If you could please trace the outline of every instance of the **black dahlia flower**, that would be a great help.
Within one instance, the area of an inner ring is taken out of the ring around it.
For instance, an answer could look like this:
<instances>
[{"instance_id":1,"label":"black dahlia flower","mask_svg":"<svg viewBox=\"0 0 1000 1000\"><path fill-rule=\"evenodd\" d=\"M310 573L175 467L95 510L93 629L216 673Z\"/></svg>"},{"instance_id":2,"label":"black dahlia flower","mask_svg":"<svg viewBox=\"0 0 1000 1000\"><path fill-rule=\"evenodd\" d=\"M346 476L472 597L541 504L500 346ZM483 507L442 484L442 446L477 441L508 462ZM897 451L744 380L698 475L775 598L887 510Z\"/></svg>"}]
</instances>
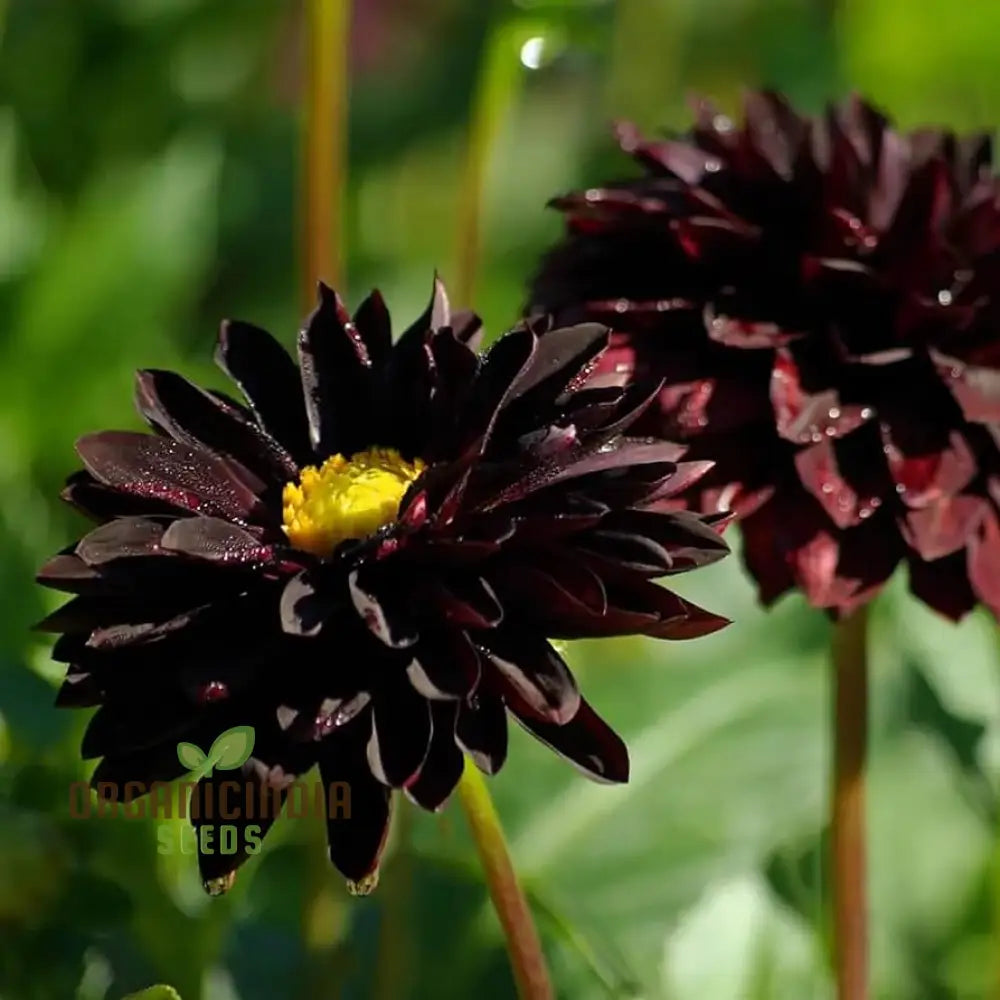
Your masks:
<instances>
[{"instance_id":1,"label":"black dahlia flower","mask_svg":"<svg viewBox=\"0 0 1000 1000\"><path fill-rule=\"evenodd\" d=\"M568 236L548 257L534 283L531 311L553 312L560 323L599 319L616 330L602 371L666 378L657 406L647 411L639 429L689 445L688 458L712 457L716 466L700 483L701 510L730 509L742 518L746 560L766 603L799 586L813 604L841 614L870 599L901 561L908 565L912 592L941 613L957 619L980 600L1000 615L1000 183L992 172L990 140L929 131L900 134L879 112L856 98L818 118L802 117L775 93L749 94L741 127L701 102L692 131L683 138L646 141L628 124L617 129L621 147L641 165L644 175L555 200L568 219Z\"/></svg>"},{"instance_id":2,"label":"black dahlia flower","mask_svg":"<svg viewBox=\"0 0 1000 1000\"><path fill-rule=\"evenodd\" d=\"M387 310L376 292L350 317L334 293L321 285L319 305L298 336L298 368L270 334L241 322L223 326L217 360L243 391L247 407L166 371L139 372L136 404L155 434L113 430L84 437L76 446L85 468L70 479L64 497L100 525L41 569L40 583L78 595L42 623L60 634L53 655L70 666L58 700L69 706L99 706L82 741L84 757L102 757L92 780L117 790L180 777L179 742L205 748L231 727L252 728L254 749L239 771L203 775L199 791L238 775L245 805L256 791L284 790L316 762L325 787L349 786L349 815L328 816L330 860L347 878L363 885L376 873L394 787L432 811L442 806L460 778L465 753L486 773L495 773L506 759L508 712L530 732L596 779L618 783L628 778L627 748L581 696L551 639L636 634L681 639L712 632L726 622L650 581L721 558L728 549L716 530L723 519L677 511L675 495L705 471L706 463L677 463L677 447L625 434L657 391L580 387L608 343L608 330L593 324L539 335L526 324L506 334L481 358L470 345L480 326L472 315L451 317L444 291L438 283L429 309L393 346ZM209 889L225 888L245 854L201 853L201 870ZM197 817L199 826L256 821L231 805Z\"/></svg>"}]
</instances>

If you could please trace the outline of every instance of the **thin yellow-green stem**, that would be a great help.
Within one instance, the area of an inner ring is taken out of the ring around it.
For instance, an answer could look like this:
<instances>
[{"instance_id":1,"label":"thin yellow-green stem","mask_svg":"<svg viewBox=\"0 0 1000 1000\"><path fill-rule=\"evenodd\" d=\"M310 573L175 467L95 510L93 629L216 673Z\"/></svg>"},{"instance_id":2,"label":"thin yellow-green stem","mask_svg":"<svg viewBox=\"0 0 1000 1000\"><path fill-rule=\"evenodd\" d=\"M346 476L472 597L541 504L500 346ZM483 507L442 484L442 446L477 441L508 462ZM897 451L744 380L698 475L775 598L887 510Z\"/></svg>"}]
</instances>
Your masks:
<instances>
[{"instance_id":1,"label":"thin yellow-green stem","mask_svg":"<svg viewBox=\"0 0 1000 1000\"><path fill-rule=\"evenodd\" d=\"M340 287L343 280L343 222L347 167L348 66L351 0L305 0L305 72L304 91L305 117L303 135L301 201L301 296L306 312L315 304L316 282L321 279Z\"/></svg>"},{"instance_id":2,"label":"thin yellow-green stem","mask_svg":"<svg viewBox=\"0 0 1000 1000\"><path fill-rule=\"evenodd\" d=\"M835 626L832 648L834 698L833 717L833 772L831 814L831 871L833 906L833 951L838 1000L868 1000L868 914L866 848L865 785L867 755L868 715L867 608L863 606Z\"/></svg>"},{"instance_id":3,"label":"thin yellow-green stem","mask_svg":"<svg viewBox=\"0 0 1000 1000\"><path fill-rule=\"evenodd\" d=\"M519 997L523 1000L552 1000L554 995L539 939L529 907L510 858L499 818L483 778L470 760L466 759L463 775L458 787L459 795L484 871L489 893L503 929Z\"/></svg>"},{"instance_id":4,"label":"thin yellow-green stem","mask_svg":"<svg viewBox=\"0 0 1000 1000\"><path fill-rule=\"evenodd\" d=\"M522 74L517 45L525 29L518 23L497 25L488 39L481 63L470 111L468 134L458 202L455 278L452 288L455 301L463 308L473 308L482 246L482 221L489 166L499 136L518 95Z\"/></svg>"}]
</instances>

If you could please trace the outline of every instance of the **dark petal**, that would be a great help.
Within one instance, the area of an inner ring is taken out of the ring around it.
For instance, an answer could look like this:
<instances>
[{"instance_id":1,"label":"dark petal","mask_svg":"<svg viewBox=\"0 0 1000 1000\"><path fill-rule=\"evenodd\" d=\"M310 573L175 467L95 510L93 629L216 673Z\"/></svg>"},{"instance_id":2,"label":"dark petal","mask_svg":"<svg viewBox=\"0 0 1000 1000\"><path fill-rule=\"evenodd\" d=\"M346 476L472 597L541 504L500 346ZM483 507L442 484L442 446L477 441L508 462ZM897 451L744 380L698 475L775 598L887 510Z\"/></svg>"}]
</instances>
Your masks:
<instances>
[{"instance_id":1,"label":"dark petal","mask_svg":"<svg viewBox=\"0 0 1000 1000\"><path fill-rule=\"evenodd\" d=\"M428 590L429 599L446 622L454 626L484 629L495 627L503 618L503 610L490 586L479 576L471 574L461 576L453 573L445 580L439 579L430 584Z\"/></svg>"},{"instance_id":2,"label":"dark petal","mask_svg":"<svg viewBox=\"0 0 1000 1000\"><path fill-rule=\"evenodd\" d=\"M529 713L510 707L515 719L529 732L575 766L590 778L603 783L625 783L629 777L629 761L627 748L622 740L593 710L586 701L581 699L576 715L563 725L542 722Z\"/></svg>"},{"instance_id":3,"label":"dark petal","mask_svg":"<svg viewBox=\"0 0 1000 1000\"><path fill-rule=\"evenodd\" d=\"M979 532L971 539L968 551L968 578L976 595L990 610L995 618L1000 618L1000 527L995 509L990 511L982 519Z\"/></svg>"},{"instance_id":4,"label":"dark petal","mask_svg":"<svg viewBox=\"0 0 1000 1000\"><path fill-rule=\"evenodd\" d=\"M580 696L574 677L561 657L543 637L507 630L478 637L484 657L484 666L495 672L493 677L502 692L513 689L529 711L541 719L558 724L568 721L578 711Z\"/></svg>"},{"instance_id":5,"label":"dark petal","mask_svg":"<svg viewBox=\"0 0 1000 1000\"><path fill-rule=\"evenodd\" d=\"M36 576L36 582L53 589L75 594L92 592L101 589L102 576L98 570L88 566L79 556L63 553L54 557L44 564Z\"/></svg>"},{"instance_id":6,"label":"dark petal","mask_svg":"<svg viewBox=\"0 0 1000 1000\"><path fill-rule=\"evenodd\" d=\"M263 485L248 473L219 457L166 438L126 431L108 431L85 436L77 442L77 450L87 469L101 482L127 494L162 500L184 510L242 520L264 513L256 495Z\"/></svg>"},{"instance_id":7,"label":"dark petal","mask_svg":"<svg viewBox=\"0 0 1000 1000\"><path fill-rule=\"evenodd\" d=\"M337 593L329 586L325 586L321 572L303 571L292 578L283 588L279 606L282 628L288 635L303 636L315 636L320 632L326 622L334 615L341 603Z\"/></svg>"},{"instance_id":8,"label":"dark petal","mask_svg":"<svg viewBox=\"0 0 1000 1000\"><path fill-rule=\"evenodd\" d=\"M367 758L372 774L385 785L398 788L406 786L415 777L427 755L432 734L431 705L408 684L402 683L380 691L376 696L373 705L371 734L367 747Z\"/></svg>"},{"instance_id":9,"label":"dark petal","mask_svg":"<svg viewBox=\"0 0 1000 1000\"><path fill-rule=\"evenodd\" d=\"M431 706L433 721L433 736L428 754L416 779L407 786L406 795L426 810L437 811L441 809L460 780L464 764L463 754L456 743L455 731L457 707L454 702L437 702Z\"/></svg>"},{"instance_id":10,"label":"dark petal","mask_svg":"<svg viewBox=\"0 0 1000 1000\"><path fill-rule=\"evenodd\" d=\"M435 276L431 301L424 313L396 341L378 381L378 405L384 428L384 445L397 448L405 457L427 453L432 411L431 399L436 387L436 371L431 345L434 333L449 322L450 310L443 283Z\"/></svg>"},{"instance_id":11,"label":"dark petal","mask_svg":"<svg viewBox=\"0 0 1000 1000\"><path fill-rule=\"evenodd\" d=\"M276 717L279 727L288 733L289 739L295 742L316 742L327 738L337 730L346 725L359 715L370 704L371 696L367 691L346 697L327 697L322 699L310 712L286 705L278 706Z\"/></svg>"},{"instance_id":12,"label":"dark petal","mask_svg":"<svg viewBox=\"0 0 1000 1000\"><path fill-rule=\"evenodd\" d=\"M927 562L918 558L908 559L908 572L910 589L913 595L937 612L952 621L958 622L972 609L981 598L977 579L972 569L972 559L960 552L932 562Z\"/></svg>"},{"instance_id":13,"label":"dark petal","mask_svg":"<svg viewBox=\"0 0 1000 1000\"><path fill-rule=\"evenodd\" d=\"M830 437L841 437L851 432L873 416L872 408L842 402L834 389L818 392L809 392L802 384L800 371L791 352L782 349L776 354L772 376L770 390L779 435L789 441L799 444L815 443Z\"/></svg>"},{"instance_id":14,"label":"dark petal","mask_svg":"<svg viewBox=\"0 0 1000 1000\"><path fill-rule=\"evenodd\" d=\"M105 756L98 764L90 780L91 786L95 788L101 783L117 786L118 792L115 801L124 801L126 797L130 798L138 793L138 786L142 786L143 794L148 793L155 782L171 782L186 774L186 768L179 762L176 741L153 746L127 754ZM125 787L131 783L133 790Z\"/></svg>"},{"instance_id":15,"label":"dark petal","mask_svg":"<svg viewBox=\"0 0 1000 1000\"><path fill-rule=\"evenodd\" d=\"M124 647L150 645L189 628L208 617L212 610L211 605L203 605L182 612L159 622L154 621L114 624L107 627L95 629L87 640L86 647L96 650L109 651L120 650ZM149 617L159 617L151 612Z\"/></svg>"},{"instance_id":16,"label":"dark petal","mask_svg":"<svg viewBox=\"0 0 1000 1000\"><path fill-rule=\"evenodd\" d=\"M320 775L329 797L341 798L331 786L349 789L349 809L346 813L330 810L327 819L327 833L330 862L348 879L357 882L377 871L388 830L391 790L371 776L365 756L364 745L349 728L343 734L323 743L320 758Z\"/></svg>"},{"instance_id":17,"label":"dark petal","mask_svg":"<svg viewBox=\"0 0 1000 1000\"><path fill-rule=\"evenodd\" d=\"M475 689L479 682L481 669L479 657L475 647L464 630L447 628L436 630L424 627L413 659L407 668L407 674L411 684L418 693L430 700L462 698Z\"/></svg>"},{"instance_id":18,"label":"dark petal","mask_svg":"<svg viewBox=\"0 0 1000 1000\"><path fill-rule=\"evenodd\" d=\"M980 423L1000 423L1000 371L994 368L971 365L932 349L931 354L942 377L961 408L963 414L967 420Z\"/></svg>"},{"instance_id":19,"label":"dark petal","mask_svg":"<svg viewBox=\"0 0 1000 1000\"><path fill-rule=\"evenodd\" d=\"M190 725L192 716L190 703L178 695L160 698L154 703L141 707L130 704L103 704L91 719L82 739L81 756L86 759L144 750L174 738L175 743Z\"/></svg>"},{"instance_id":20,"label":"dark petal","mask_svg":"<svg viewBox=\"0 0 1000 1000\"><path fill-rule=\"evenodd\" d=\"M162 430L173 438L194 447L206 446L213 451L232 457L266 481L280 483L297 477L298 469L291 455L268 434L237 411L173 372L158 370L147 370L138 372L136 383L136 401L139 411L153 427Z\"/></svg>"},{"instance_id":21,"label":"dark petal","mask_svg":"<svg viewBox=\"0 0 1000 1000\"><path fill-rule=\"evenodd\" d=\"M507 720L503 702L500 697L480 691L460 705L455 731L457 743L480 770L489 775L497 774L506 759L508 743Z\"/></svg>"},{"instance_id":22,"label":"dark petal","mask_svg":"<svg viewBox=\"0 0 1000 1000\"><path fill-rule=\"evenodd\" d=\"M604 471L647 464L661 464L675 461L683 452L683 448L665 441L656 442L643 439L621 438L597 447L582 446L566 450L557 458L541 464L502 489L483 509L489 510L519 500L537 491L555 484Z\"/></svg>"},{"instance_id":23,"label":"dark petal","mask_svg":"<svg viewBox=\"0 0 1000 1000\"><path fill-rule=\"evenodd\" d=\"M135 495L125 494L99 482L84 469L68 477L60 498L90 518L103 522L119 517L150 516L163 516L176 517L178 513L177 506L167 499L160 499L152 495Z\"/></svg>"},{"instance_id":24,"label":"dark petal","mask_svg":"<svg viewBox=\"0 0 1000 1000\"><path fill-rule=\"evenodd\" d=\"M101 685L92 673L81 671L71 668L67 673L56 696L55 703L56 707L79 708L95 707L101 704L104 698L104 692Z\"/></svg>"},{"instance_id":25,"label":"dark petal","mask_svg":"<svg viewBox=\"0 0 1000 1000\"><path fill-rule=\"evenodd\" d=\"M325 456L340 453L348 457L362 448L372 392L371 385L372 362L363 339L336 293L320 282L318 306L308 319L298 338L299 363L312 446L318 455Z\"/></svg>"},{"instance_id":26,"label":"dark petal","mask_svg":"<svg viewBox=\"0 0 1000 1000\"><path fill-rule=\"evenodd\" d=\"M592 371L598 357L607 347L610 331L601 324L588 323L549 331L540 336L530 362L518 378L510 397L526 413L530 413L541 404L546 404L558 397L564 390L578 388Z\"/></svg>"},{"instance_id":27,"label":"dark petal","mask_svg":"<svg viewBox=\"0 0 1000 1000\"><path fill-rule=\"evenodd\" d=\"M388 647L398 649L413 646L419 635L402 606L399 598L388 590L377 594L374 576L368 573L362 578L363 570L352 570L348 577L348 589L355 609L368 630Z\"/></svg>"},{"instance_id":28,"label":"dark petal","mask_svg":"<svg viewBox=\"0 0 1000 1000\"><path fill-rule=\"evenodd\" d=\"M230 321L222 325L216 357L217 363L239 386L261 427L280 443L299 465L308 464L312 457L298 369L283 347L266 331L246 323Z\"/></svg>"},{"instance_id":29,"label":"dark petal","mask_svg":"<svg viewBox=\"0 0 1000 1000\"><path fill-rule=\"evenodd\" d=\"M822 506L835 525L842 529L855 527L870 517L883 503L882 497L891 489L883 470L883 464L876 445L866 453L860 436L852 436L836 443L826 440L801 450L795 455L795 466L802 484ZM852 449L853 442L859 442L862 446Z\"/></svg>"},{"instance_id":30,"label":"dark petal","mask_svg":"<svg viewBox=\"0 0 1000 1000\"><path fill-rule=\"evenodd\" d=\"M595 430L595 440L609 440L616 437L632 426L659 397L663 387L663 379L655 381L646 380L634 382L627 387L614 412L614 418L609 422L601 423Z\"/></svg>"},{"instance_id":31,"label":"dark petal","mask_svg":"<svg viewBox=\"0 0 1000 1000\"><path fill-rule=\"evenodd\" d=\"M459 423L463 433L462 452L470 449L477 455L486 450L492 430L501 410L512 396L519 379L530 371L530 363L536 351L537 339L530 330L522 328L513 331L500 338L483 358L475 380L470 388L467 408Z\"/></svg>"},{"instance_id":32,"label":"dark petal","mask_svg":"<svg viewBox=\"0 0 1000 1000\"><path fill-rule=\"evenodd\" d=\"M926 507L907 510L900 522L902 533L907 543L923 560L934 561L966 548L983 518L989 512L989 502L982 498L966 495L954 497L944 497Z\"/></svg>"},{"instance_id":33,"label":"dark petal","mask_svg":"<svg viewBox=\"0 0 1000 1000\"><path fill-rule=\"evenodd\" d=\"M178 553L189 557L232 566L264 565L273 562L275 555L274 546L262 545L256 537L233 524L216 518L196 517L175 521L163 535L160 544L162 549Z\"/></svg>"},{"instance_id":34,"label":"dark petal","mask_svg":"<svg viewBox=\"0 0 1000 1000\"><path fill-rule=\"evenodd\" d=\"M255 727L256 737L253 754L240 768L229 771L217 769L209 776L201 779L191 795L191 818L198 840L200 873L206 889L212 895L229 888L226 881L257 849L284 805L289 786L316 763L314 748L307 746L291 747L283 745L266 727Z\"/></svg>"},{"instance_id":35,"label":"dark petal","mask_svg":"<svg viewBox=\"0 0 1000 1000\"><path fill-rule=\"evenodd\" d=\"M950 431L945 442L938 441L944 429L937 427L928 430L925 420L914 414L907 419L896 415L891 424L883 420L881 428L888 468L901 498L908 507L919 508L936 501L940 498L955 495L967 486L977 472L975 459L963 434L957 430Z\"/></svg>"},{"instance_id":36,"label":"dark petal","mask_svg":"<svg viewBox=\"0 0 1000 1000\"><path fill-rule=\"evenodd\" d=\"M712 305L706 305L704 313L704 321L706 330L710 339L731 348L744 349L776 349L803 337L803 333L785 329L776 323L750 320L716 313Z\"/></svg>"},{"instance_id":37,"label":"dark petal","mask_svg":"<svg viewBox=\"0 0 1000 1000\"><path fill-rule=\"evenodd\" d=\"M650 538L639 534L624 531L604 530L596 530L588 533L577 541L577 546L584 551L597 555L633 572L651 576L659 576L668 573L674 564L672 558L662 546Z\"/></svg>"},{"instance_id":38,"label":"dark petal","mask_svg":"<svg viewBox=\"0 0 1000 1000\"><path fill-rule=\"evenodd\" d=\"M155 604L142 594L135 594L130 596L86 595L75 597L47 616L32 628L37 631L88 635L91 631L124 622L141 621L151 615L158 615L164 606Z\"/></svg>"},{"instance_id":39,"label":"dark petal","mask_svg":"<svg viewBox=\"0 0 1000 1000\"><path fill-rule=\"evenodd\" d=\"M86 535L76 546L76 555L89 566L96 567L117 559L158 555L162 553L161 544L164 528L160 523L140 518L121 518L105 524Z\"/></svg>"},{"instance_id":40,"label":"dark petal","mask_svg":"<svg viewBox=\"0 0 1000 1000\"><path fill-rule=\"evenodd\" d=\"M582 614L587 617L604 615L607 610L607 594L599 576L586 563L569 548L549 552L542 550L525 559L502 562L491 568L491 575L502 595L504 602L525 612L539 614L544 620L555 619L567 614L573 620Z\"/></svg>"},{"instance_id":41,"label":"dark petal","mask_svg":"<svg viewBox=\"0 0 1000 1000\"><path fill-rule=\"evenodd\" d=\"M383 298L379 290L373 290L362 302L354 314L354 326L361 335L368 357L374 368L380 368L387 360L392 349L391 318Z\"/></svg>"}]
</instances>

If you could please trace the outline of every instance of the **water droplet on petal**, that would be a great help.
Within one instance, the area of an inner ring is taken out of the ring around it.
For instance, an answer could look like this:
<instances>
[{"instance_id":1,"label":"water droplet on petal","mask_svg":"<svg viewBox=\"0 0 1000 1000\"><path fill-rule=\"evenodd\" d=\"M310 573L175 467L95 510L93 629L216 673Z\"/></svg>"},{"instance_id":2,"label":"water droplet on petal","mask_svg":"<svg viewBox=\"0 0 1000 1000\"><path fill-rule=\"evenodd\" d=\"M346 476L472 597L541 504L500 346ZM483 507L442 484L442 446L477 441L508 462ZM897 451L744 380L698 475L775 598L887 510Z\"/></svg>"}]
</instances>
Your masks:
<instances>
[{"instance_id":1,"label":"water droplet on petal","mask_svg":"<svg viewBox=\"0 0 1000 1000\"><path fill-rule=\"evenodd\" d=\"M722 114L718 114L714 116L712 123L712 127L716 130L723 133L731 131L733 128L733 121L727 116Z\"/></svg>"},{"instance_id":2,"label":"water droplet on petal","mask_svg":"<svg viewBox=\"0 0 1000 1000\"><path fill-rule=\"evenodd\" d=\"M825 430L826 435L829 437L834 437L836 434L836 428L832 426L828 426Z\"/></svg>"},{"instance_id":3,"label":"water droplet on petal","mask_svg":"<svg viewBox=\"0 0 1000 1000\"><path fill-rule=\"evenodd\" d=\"M937 293L937 299L940 305L945 306L951 305L953 301L953 296L950 290L942 289Z\"/></svg>"},{"instance_id":4,"label":"water droplet on petal","mask_svg":"<svg viewBox=\"0 0 1000 1000\"><path fill-rule=\"evenodd\" d=\"M353 896L366 896L372 893L378 885L379 877L379 872L377 868L376 870L359 880L347 880L346 885L348 892Z\"/></svg>"},{"instance_id":5,"label":"water droplet on petal","mask_svg":"<svg viewBox=\"0 0 1000 1000\"><path fill-rule=\"evenodd\" d=\"M837 420L841 415L841 410L837 407L831 407L828 412L828 417L832 420Z\"/></svg>"},{"instance_id":6,"label":"water droplet on petal","mask_svg":"<svg viewBox=\"0 0 1000 1000\"><path fill-rule=\"evenodd\" d=\"M896 493L901 495L905 493L906 489L905 485L901 483L897 483L895 487Z\"/></svg>"},{"instance_id":7,"label":"water droplet on petal","mask_svg":"<svg viewBox=\"0 0 1000 1000\"><path fill-rule=\"evenodd\" d=\"M860 413L861 418L864 420L870 419L873 415L873 410L869 407L863 407Z\"/></svg>"},{"instance_id":8,"label":"water droplet on petal","mask_svg":"<svg viewBox=\"0 0 1000 1000\"><path fill-rule=\"evenodd\" d=\"M615 311L619 313L624 313L628 311L629 304L627 299L622 298L622 299L617 300L614 306Z\"/></svg>"},{"instance_id":9,"label":"water droplet on petal","mask_svg":"<svg viewBox=\"0 0 1000 1000\"><path fill-rule=\"evenodd\" d=\"M721 162L716 159L710 159L705 161L704 168L707 173L714 173L721 170Z\"/></svg>"},{"instance_id":10,"label":"water droplet on petal","mask_svg":"<svg viewBox=\"0 0 1000 1000\"><path fill-rule=\"evenodd\" d=\"M236 876L236 870L221 876L203 881L203 888L208 895L214 897L219 897L229 892L235 882Z\"/></svg>"}]
</instances>

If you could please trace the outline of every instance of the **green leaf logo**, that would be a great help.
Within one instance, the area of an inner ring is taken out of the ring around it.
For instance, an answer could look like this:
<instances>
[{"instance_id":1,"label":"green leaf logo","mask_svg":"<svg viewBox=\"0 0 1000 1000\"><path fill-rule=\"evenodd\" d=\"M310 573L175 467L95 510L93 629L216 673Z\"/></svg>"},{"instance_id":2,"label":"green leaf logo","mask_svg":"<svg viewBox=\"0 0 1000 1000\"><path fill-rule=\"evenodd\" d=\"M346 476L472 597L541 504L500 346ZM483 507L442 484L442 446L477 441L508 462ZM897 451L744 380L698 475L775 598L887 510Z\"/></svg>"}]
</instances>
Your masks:
<instances>
[{"instance_id":1,"label":"green leaf logo","mask_svg":"<svg viewBox=\"0 0 1000 1000\"><path fill-rule=\"evenodd\" d=\"M255 733L253 727L245 725L234 727L222 733L213 743L208 755L218 769L229 770L239 768L250 756L254 747Z\"/></svg>"},{"instance_id":2,"label":"green leaf logo","mask_svg":"<svg viewBox=\"0 0 1000 1000\"><path fill-rule=\"evenodd\" d=\"M187 742L180 742L177 747L177 755L180 763L190 771L198 770L206 761L206 756L201 749L194 744Z\"/></svg>"},{"instance_id":3,"label":"green leaf logo","mask_svg":"<svg viewBox=\"0 0 1000 1000\"><path fill-rule=\"evenodd\" d=\"M252 726L245 725L234 727L221 733L213 743L207 755L195 744L188 742L180 742L177 746L177 755L180 763L190 771L189 780L196 780L211 774L214 768L222 770L232 770L239 767L249 759L255 743L255 732Z\"/></svg>"}]
</instances>

